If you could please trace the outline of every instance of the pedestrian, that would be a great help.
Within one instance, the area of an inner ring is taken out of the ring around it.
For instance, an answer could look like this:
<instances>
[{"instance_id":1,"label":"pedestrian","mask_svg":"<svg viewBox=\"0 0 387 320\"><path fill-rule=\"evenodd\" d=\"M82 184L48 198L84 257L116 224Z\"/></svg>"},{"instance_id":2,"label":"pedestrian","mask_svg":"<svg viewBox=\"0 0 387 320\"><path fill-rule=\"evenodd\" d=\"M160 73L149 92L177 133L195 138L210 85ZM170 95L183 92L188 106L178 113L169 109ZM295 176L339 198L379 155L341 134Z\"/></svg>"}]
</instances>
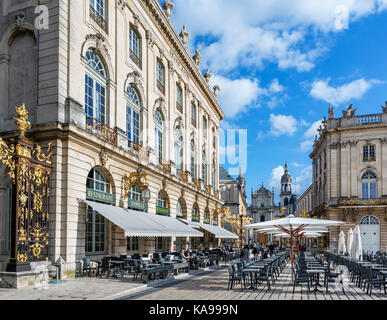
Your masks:
<instances>
[{"instance_id":1,"label":"pedestrian","mask_svg":"<svg viewBox=\"0 0 387 320\"><path fill-rule=\"evenodd\" d=\"M245 245L242 251L241 256L241 260L246 261L246 263L249 259L249 255L250 251L248 247L248 245Z\"/></svg>"}]
</instances>

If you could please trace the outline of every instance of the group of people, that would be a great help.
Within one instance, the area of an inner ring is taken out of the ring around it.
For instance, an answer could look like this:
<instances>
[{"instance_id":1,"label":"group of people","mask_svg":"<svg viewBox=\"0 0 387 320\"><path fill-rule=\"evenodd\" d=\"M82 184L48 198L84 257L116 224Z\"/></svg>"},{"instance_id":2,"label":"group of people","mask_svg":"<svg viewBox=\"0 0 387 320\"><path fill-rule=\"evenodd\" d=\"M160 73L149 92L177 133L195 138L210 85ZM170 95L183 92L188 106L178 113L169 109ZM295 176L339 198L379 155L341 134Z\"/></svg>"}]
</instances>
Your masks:
<instances>
[{"instance_id":1,"label":"group of people","mask_svg":"<svg viewBox=\"0 0 387 320\"><path fill-rule=\"evenodd\" d=\"M245 246L242 251L241 255L241 259L243 260L247 260L252 257L261 257L265 259L271 256L275 253L279 251L279 244L272 242L265 245L264 245L253 243Z\"/></svg>"}]
</instances>

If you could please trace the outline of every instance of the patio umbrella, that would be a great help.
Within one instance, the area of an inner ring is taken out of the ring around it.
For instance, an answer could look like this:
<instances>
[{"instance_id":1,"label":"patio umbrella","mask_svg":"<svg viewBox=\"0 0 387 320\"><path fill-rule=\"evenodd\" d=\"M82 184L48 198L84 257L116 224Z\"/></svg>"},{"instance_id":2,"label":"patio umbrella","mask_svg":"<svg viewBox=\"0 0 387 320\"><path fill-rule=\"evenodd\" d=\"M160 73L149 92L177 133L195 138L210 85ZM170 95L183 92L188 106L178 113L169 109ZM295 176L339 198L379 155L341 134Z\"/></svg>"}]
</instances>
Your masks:
<instances>
[{"instance_id":1,"label":"patio umbrella","mask_svg":"<svg viewBox=\"0 0 387 320\"><path fill-rule=\"evenodd\" d=\"M351 251L353 240L353 230L351 227L348 232L347 245L347 251L349 255L350 257L351 255Z\"/></svg>"},{"instance_id":2,"label":"patio umbrella","mask_svg":"<svg viewBox=\"0 0 387 320\"><path fill-rule=\"evenodd\" d=\"M353 245L352 243L351 254L352 258L356 259L357 260L362 260L362 243L360 229L359 225L356 225L355 229L354 227Z\"/></svg>"},{"instance_id":3,"label":"patio umbrella","mask_svg":"<svg viewBox=\"0 0 387 320\"><path fill-rule=\"evenodd\" d=\"M346 251L345 235L343 231L341 231L339 235L338 254L339 253L345 253Z\"/></svg>"},{"instance_id":4,"label":"patio umbrella","mask_svg":"<svg viewBox=\"0 0 387 320\"><path fill-rule=\"evenodd\" d=\"M284 233L289 234L291 241L291 248L292 266L293 264L293 254L294 252L293 239L297 239L303 233L307 227L320 227L324 228L334 226L338 226L345 223L340 221L326 220L306 218L297 218L293 215L289 215L288 217L249 225L246 225L245 228L250 229L255 229L260 230L270 228L276 228Z\"/></svg>"}]
</instances>

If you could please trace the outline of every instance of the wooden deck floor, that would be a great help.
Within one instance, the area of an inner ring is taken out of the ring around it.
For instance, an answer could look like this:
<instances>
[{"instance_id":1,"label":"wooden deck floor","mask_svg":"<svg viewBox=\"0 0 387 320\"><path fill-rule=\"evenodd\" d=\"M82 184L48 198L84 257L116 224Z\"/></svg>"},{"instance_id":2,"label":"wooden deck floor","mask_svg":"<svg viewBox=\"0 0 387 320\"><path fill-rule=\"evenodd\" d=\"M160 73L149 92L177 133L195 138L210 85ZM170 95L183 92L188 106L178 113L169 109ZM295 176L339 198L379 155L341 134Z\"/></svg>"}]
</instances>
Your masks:
<instances>
[{"instance_id":1,"label":"wooden deck floor","mask_svg":"<svg viewBox=\"0 0 387 320\"><path fill-rule=\"evenodd\" d=\"M153 288L149 288L133 295L122 298L132 300L387 300L387 296L384 292L374 288L371 296L349 281L348 287L345 293L341 290L336 289L334 283L330 283L328 293L326 293L325 288L320 288L322 293L309 292L306 284L297 287L293 295L293 287L291 284L291 269L289 263L269 292L266 285L260 285L256 291L248 290L240 291L240 285L236 283L233 290L227 290L228 280L228 272L226 268L210 271L187 280L178 281Z\"/></svg>"}]
</instances>

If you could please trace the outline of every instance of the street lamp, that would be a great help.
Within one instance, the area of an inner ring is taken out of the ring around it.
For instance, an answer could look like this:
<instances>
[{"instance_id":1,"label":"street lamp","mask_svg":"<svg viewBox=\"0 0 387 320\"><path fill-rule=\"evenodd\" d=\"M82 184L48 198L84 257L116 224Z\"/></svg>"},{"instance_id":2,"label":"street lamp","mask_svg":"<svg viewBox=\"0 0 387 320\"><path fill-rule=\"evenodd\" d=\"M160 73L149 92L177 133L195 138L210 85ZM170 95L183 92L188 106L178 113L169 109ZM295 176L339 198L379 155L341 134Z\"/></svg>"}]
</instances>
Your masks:
<instances>
[{"instance_id":1,"label":"street lamp","mask_svg":"<svg viewBox=\"0 0 387 320\"><path fill-rule=\"evenodd\" d=\"M143 200L146 204L149 202L150 198L150 192L148 187L144 188L141 192L141 196Z\"/></svg>"}]
</instances>

